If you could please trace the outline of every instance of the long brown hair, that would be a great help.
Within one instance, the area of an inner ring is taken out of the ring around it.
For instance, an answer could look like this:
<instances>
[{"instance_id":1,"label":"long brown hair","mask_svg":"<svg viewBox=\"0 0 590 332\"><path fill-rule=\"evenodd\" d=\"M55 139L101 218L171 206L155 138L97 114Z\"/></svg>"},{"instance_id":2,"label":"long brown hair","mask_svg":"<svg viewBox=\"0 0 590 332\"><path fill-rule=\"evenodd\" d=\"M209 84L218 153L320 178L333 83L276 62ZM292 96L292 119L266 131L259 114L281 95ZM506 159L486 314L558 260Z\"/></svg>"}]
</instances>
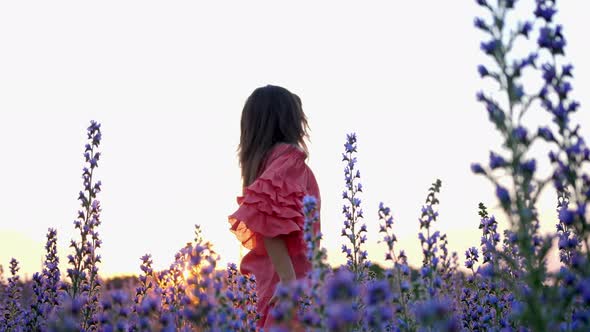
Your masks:
<instances>
[{"instance_id":1,"label":"long brown hair","mask_svg":"<svg viewBox=\"0 0 590 332\"><path fill-rule=\"evenodd\" d=\"M309 139L307 119L303 111L300 98L283 87L271 85L267 85L254 90L245 103L241 118L241 134L238 152L244 188L248 186L257 178L259 170L267 152L277 143L284 143L297 145L307 152L307 147L304 139Z\"/></svg>"}]
</instances>

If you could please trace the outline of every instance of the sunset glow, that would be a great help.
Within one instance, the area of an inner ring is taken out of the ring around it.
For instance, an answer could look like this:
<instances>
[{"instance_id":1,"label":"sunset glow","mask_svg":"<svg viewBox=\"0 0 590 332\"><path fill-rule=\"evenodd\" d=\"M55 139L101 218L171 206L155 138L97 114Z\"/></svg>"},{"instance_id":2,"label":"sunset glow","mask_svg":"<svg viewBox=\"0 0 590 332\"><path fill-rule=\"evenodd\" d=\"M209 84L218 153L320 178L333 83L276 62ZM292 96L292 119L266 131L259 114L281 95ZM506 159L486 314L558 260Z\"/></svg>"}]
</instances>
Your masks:
<instances>
[{"instance_id":1,"label":"sunset glow","mask_svg":"<svg viewBox=\"0 0 590 332\"><path fill-rule=\"evenodd\" d=\"M76 237L72 223L77 215L85 128L91 119L101 121L104 137L100 167L96 173L104 187L100 195L103 211L99 231L102 238L100 276L139 274L140 256L151 252L156 271L168 268L176 253L192 236L193 225L199 223L221 257L220 266L239 261L245 252L230 232L227 216L236 209L241 184L236 153L241 108L254 88L270 83L286 87L300 96L312 130L309 163L318 180L322 195L322 228L330 265L345 263L341 250L343 166L341 154L346 133L355 131L359 139L359 164L365 189L361 197L369 231L367 246L371 261L384 263L385 251L377 226L377 208L380 200L390 205L396 222L397 246L406 250L413 266L421 265L418 216L428 187L438 177L442 182L439 230L448 234L449 246L463 258L466 249L479 243L477 204L483 200L499 217L501 228L507 227L489 182L468 172L471 162L489 158L489 148L499 142L474 96L481 84L475 67L484 57L478 52L479 36L472 28L476 7L460 2L432 1L405 2L403 7L385 0L363 5L348 1L300 1L280 6L272 1L234 2L228 10L227 4L181 1L173 5L139 1L107 1L100 4L69 1L50 3L38 1L34 11L23 2L5 2L0 7L0 106L0 263L6 268L11 257L21 260L20 274L29 278L41 266L46 229L56 227L61 268L66 271L70 240ZM559 20L568 24L568 56L576 66L576 96L582 105L590 105L590 49L586 46L590 22L586 17L590 6L584 1L560 3ZM556 218L554 193L547 189L539 204L543 230L553 230ZM545 151L539 151L539 173L549 173ZM576 121L590 124L590 112L576 114ZM547 120L544 114L529 114L533 123ZM588 125L581 129L588 138Z\"/></svg>"}]
</instances>

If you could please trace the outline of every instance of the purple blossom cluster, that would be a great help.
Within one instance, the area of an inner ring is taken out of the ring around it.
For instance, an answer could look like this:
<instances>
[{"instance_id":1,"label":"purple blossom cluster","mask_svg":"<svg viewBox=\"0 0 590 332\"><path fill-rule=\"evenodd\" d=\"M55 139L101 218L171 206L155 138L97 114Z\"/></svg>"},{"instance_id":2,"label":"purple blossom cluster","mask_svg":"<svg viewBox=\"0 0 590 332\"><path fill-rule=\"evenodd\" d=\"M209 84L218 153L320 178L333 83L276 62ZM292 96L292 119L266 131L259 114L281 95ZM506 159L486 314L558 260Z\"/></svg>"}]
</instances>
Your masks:
<instances>
[{"instance_id":1,"label":"purple blossom cluster","mask_svg":"<svg viewBox=\"0 0 590 332\"><path fill-rule=\"evenodd\" d=\"M98 274L98 264L101 260L101 256L96 252L101 246L101 241L97 229L101 222L100 218L101 208L100 202L97 198L97 194L101 192L101 181L96 181L93 176L98 164L101 154L98 150L102 138L101 125L93 120L87 130L88 142L85 146L83 155L86 163L82 170L83 190L79 192L79 199L81 206L77 218L74 222L75 229L79 231L80 241L71 240L70 245L75 253L68 255L68 262L71 267L67 269L67 275L70 280L69 284L63 283L71 302L79 300L81 304L80 323L80 328L84 330L94 330L98 329L97 314L99 309L100 293L100 280Z\"/></svg>"},{"instance_id":2,"label":"purple blossom cluster","mask_svg":"<svg viewBox=\"0 0 590 332\"><path fill-rule=\"evenodd\" d=\"M514 8L516 1L510 2L498 1L497 6L484 1L477 1L491 19L477 18L474 25L490 38L481 44L481 48L491 59L492 67L481 66L477 69L482 77L497 82L501 92L498 97L479 92L477 97L486 107L490 120L503 139L503 153L490 151L489 167L474 163L471 170L488 178L495 187L497 198L511 225L505 232L502 249L496 247L500 240L495 222L483 215L480 227L484 232L482 239L483 265L476 272L473 267L478 257L475 247L466 253L466 266L472 269L473 279L483 286L478 291L494 290L492 300L496 308L482 307L483 320L477 324L488 324L488 317L495 318L502 328L526 326L534 330L587 330L590 326L587 317L588 309L584 301L584 282L588 275L587 217L586 208L589 199L588 176L584 170L589 158L589 150L579 132L580 126L572 122L570 115L579 109L579 103L571 98L573 66L564 60L566 42L563 25L556 23L557 0L536 0L533 19L516 23L514 28L506 18ZM559 223L555 234L541 234L536 204L542 189L551 182L557 193ZM530 157L532 145L546 143L549 148L549 157L553 170L549 178L539 177L536 172L536 160ZM526 113L536 108L547 111L552 119L552 123L534 130L525 126ZM555 241L563 267L557 275L547 270L546 262ZM513 50L516 44L527 39L536 41L534 49L527 57L519 57ZM524 78L535 76L543 83L540 89L523 86ZM512 315L504 315L510 306Z\"/></svg>"},{"instance_id":3,"label":"purple blossom cluster","mask_svg":"<svg viewBox=\"0 0 590 332\"><path fill-rule=\"evenodd\" d=\"M363 192L363 187L360 181L360 171L357 167L357 157L354 156L357 151L357 139L355 133L347 135L347 139L344 145L345 151L342 155L343 160L346 164L344 170L346 190L342 192L342 197L346 202L343 206L342 212L345 218L342 231L341 236L347 239L349 244L342 244L342 253L346 254L348 267L355 273L357 280L363 280L367 279L368 269L371 264L368 258L368 253L363 248L367 240L367 228L366 224L361 222L364 217L359 194Z\"/></svg>"},{"instance_id":4,"label":"purple blossom cluster","mask_svg":"<svg viewBox=\"0 0 590 332\"><path fill-rule=\"evenodd\" d=\"M429 188L418 219L422 266L410 267L405 251L397 246L392 210L383 203L378 205L378 225L384 252L385 266L370 263L366 249L367 231L359 195L363 193L357 161L357 135L347 134L343 155L345 183L343 212L342 249L348 263L332 268L327 262L326 249L321 246L322 234L316 230L320 219L316 197L303 197L304 237L311 269L306 278L277 286L277 301L269 312L275 324L270 331L590 331L590 247L587 205L590 200L590 178L587 173L590 152L571 116L581 106L571 97L573 66L564 62L566 41L563 27L556 22L557 0L536 0L530 20L513 22L509 20L519 4L518 0L475 0L486 16L475 18L474 26L487 36L479 46L490 62L477 68L480 77L497 83L500 93L478 93L477 98L485 107L489 120L502 139L502 147L490 152L487 164L473 163L470 170L489 179L502 217L492 216L484 204L480 202L478 216L481 239L465 251L463 265L459 266L458 253L448 253L449 238L438 230L441 181L437 179ZM156 271L149 253L140 258L140 275L123 285L113 286L98 276L101 241L99 235L101 205L97 198L102 184L93 178L100 159L101 125L93 121L87 129L88 143L84 149L83 189L79 194L81 208L73 225L81 237L71 241L72 254L68 255L69 266L63 279L59 269L56 231L49 228L42 272L34 274L31 281L20 281L18 260L10 260L8 279L0 264L0 331L256 331L261 312L257 312L256 278L241 274L236 264L218 268L219 256L204 238L200 226L196 225L194 239L178 251L168 269ZM557 194L557 225L554 233L542 234L536 206L540 193L551 183ZM551 176L542 179L537 172L537 162L531 155L532 144L546 144L551 165ZM526 113L535 109L548 112L553 122L535 129L526 123ZM514 55L513 50L519 42L534 43L534 50L525 56ZM526 77L536 75L543 84L538 91L524 83ZM556 253L561 264L558 271L549 270L547 262ZM501 218L509 222L507 229L501 230L498 223Z\"/></svg>"},{"instance_id":5,"label":"purple blossom cluster","mask_svg":"<svg viewBox=\"0 0 590 332\"><path fill-rule=\"evenodd\" d=\"M385 255L385 261L392 261L392 267L386 269L385 275L392 293L391 297L391 301L394 306L393 310L396 314L400 327L409 328L409 314L408 310L410 295L410 284L411 270L408 265L406 253L402 249L396 254L395 242L398 242L393 230L393 225L394 221L391 215L391 209L387 207L381 202L379 206L378 216L381 223L379 232L384 234L382 242L386 244L387 248Z\"/></svg>"},{"instance_id":6,"label":"purple blossom cluster","mask_svg":"<svg viewBox=\"0 0 590 332\"><path fill-rule=\"evenodd\" d=\"M419 232L418 236L422 248L423 258L423 264L420 272L429 298L433 297L437 294L437 290L442 287L442 279L438 272L440 263L439 252L439 240L442 234L438 231L431 232L431 227L433 222L437 221L438 213L434 208L440 202L436 196L440 191L442 183L439 179L430 187L425 204L422 208L420 219L419 217L420 229L424 229L426 233Z\"/></svg>"}]
</instances>

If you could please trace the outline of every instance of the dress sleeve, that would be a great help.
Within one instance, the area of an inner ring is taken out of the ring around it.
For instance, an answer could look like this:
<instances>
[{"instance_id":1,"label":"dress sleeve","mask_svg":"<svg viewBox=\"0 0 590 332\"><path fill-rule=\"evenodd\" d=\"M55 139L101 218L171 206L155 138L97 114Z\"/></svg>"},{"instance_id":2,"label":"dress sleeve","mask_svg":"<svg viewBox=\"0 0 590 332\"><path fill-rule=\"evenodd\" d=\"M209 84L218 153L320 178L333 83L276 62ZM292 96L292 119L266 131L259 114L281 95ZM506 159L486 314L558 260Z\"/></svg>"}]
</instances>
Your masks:
<instances>
[{"instance_id":1,"label":"dress sleeve","mask_svg":"<svg viewBox=\"0 0 590 332\"><path fill-rule=\"evenodd\" d=\"M266 253L262 237L274 237L281 236L285 240L288 251L291 256L305 250L302 231L304 226L304 220L302 199L305 195L302 179L305 175L305 166L303 161L290 158L286 158L270 164L264 171L250 186L246 187L243 195L237 198L239 208L228 219L231 225L231 230L245 247L260 254Z\"/></svg>"}]
</instances>

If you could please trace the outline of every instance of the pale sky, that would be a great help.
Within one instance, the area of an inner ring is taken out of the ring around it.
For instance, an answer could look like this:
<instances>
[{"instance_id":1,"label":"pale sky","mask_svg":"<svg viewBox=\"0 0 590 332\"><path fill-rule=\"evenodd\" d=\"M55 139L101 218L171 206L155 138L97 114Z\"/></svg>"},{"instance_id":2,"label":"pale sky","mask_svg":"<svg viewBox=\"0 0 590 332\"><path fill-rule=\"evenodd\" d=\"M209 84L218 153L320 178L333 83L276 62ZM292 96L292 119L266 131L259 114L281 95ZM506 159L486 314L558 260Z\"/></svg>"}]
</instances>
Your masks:
<instances>
[{"instance_id":1,"label":"pale sky","mask_svg":"<svg viewBox=\"0 0 590 332\"><path fill-rule=\"evenodd\" d=\"M198 222L225 262L239 260L239 244L228 228L227 216L237 208L236 197L240 192L240 175L235 151L239 140L239 118L245 100L255 88L268 84L281 85L300 96L312 130L309 165L316 174L323 198L322 225L331 263L345 262L340 252L344 179L341 153L347 132L358 133L359 165L365 190L362 203L369 230L369 258L382 262L385 246L379 243L377 208L381 200L392 208L399 248L407 249L412 265L421 264L417 220L429 186L437 177L443 181L439 223L434 227L448 234L451 250L459 251L462 262L466 248L479 245L477 205L480 201L495 207L492 184L468 171L472 161L487 162L490 149L499 150L499 140L482 106L475 101L475 93L487 85L477 76L476 65L487 61L478 48L483 35L473 28L473 17L481 11L472 1L161 1L116 1L0 1L0 262L6 268L11 257L21 260L23 275L40 270L47 227L57 227L61 260L65 263L70 239L77 238L72 224L77 214L86 127L92 118L103 124L102 158L95 176L103 182L102 203L102 275L139 273L140 256L151 252L155 268L166 268L183 244L192 240L193 225ZM590 5L585 1L560 1L557 19L565 25L568 58L575 64L574 94L583 106L575 119L582 124L586 138L590 132L590 49L587 45ZM555 198L549 190L539 206L544 230L555 229ZM545 111L538 109L530 113L533 122L549 122ZM542 174L547 174L546 147L538 153Z\"/></svg>"}]
</instances>

